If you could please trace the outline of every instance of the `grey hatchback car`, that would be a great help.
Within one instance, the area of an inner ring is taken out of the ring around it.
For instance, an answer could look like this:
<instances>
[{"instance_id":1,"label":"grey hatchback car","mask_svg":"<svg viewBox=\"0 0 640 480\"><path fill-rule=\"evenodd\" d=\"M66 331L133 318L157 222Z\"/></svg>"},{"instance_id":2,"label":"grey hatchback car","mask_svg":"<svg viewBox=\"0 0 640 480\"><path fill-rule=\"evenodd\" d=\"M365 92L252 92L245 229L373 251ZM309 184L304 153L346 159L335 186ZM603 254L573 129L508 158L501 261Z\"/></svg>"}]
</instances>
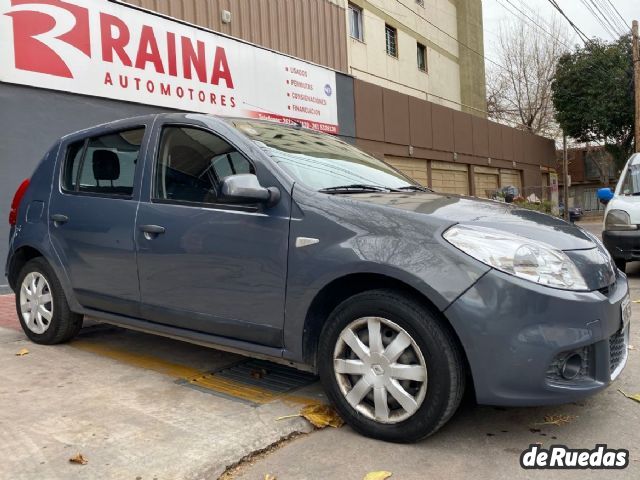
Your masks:
<instances>
[{"instance_id":1,"label":"grey hatchback car","mask_svg":"<svg viewBox=\"0 0 640 480\"><path fill-rule=\"evenodd\" d=\"M630 315L627 281L596 237L556 218L503 203L431 192L380 160L335 137L290 125L196 114L158 114L109 123L62 137L45 155L33 174L16 192L10 215L11 232L6 274L16 297L16 310L25 333L34 343L57 344L77 335L85 315L115 325L269 359L318 373L328 396L344 419L358 432L387 441L412 442L434 433L454 414L467 387L480 404L520 406L570 402L602 390L619 375L626 362Z\"/></svg>"}]
</instances>

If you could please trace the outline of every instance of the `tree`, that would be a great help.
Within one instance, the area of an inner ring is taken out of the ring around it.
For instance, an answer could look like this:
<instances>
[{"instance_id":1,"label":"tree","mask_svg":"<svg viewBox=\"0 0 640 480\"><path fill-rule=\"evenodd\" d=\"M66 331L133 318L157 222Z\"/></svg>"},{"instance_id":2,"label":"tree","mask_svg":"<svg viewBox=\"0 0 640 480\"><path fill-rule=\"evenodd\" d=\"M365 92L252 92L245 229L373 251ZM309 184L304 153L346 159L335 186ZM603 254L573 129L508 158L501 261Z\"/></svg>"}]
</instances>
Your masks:
<instances>
[{"instance_id":1,"label":"tree","mask_svg":"<svg viewBox=\"0 0 640 480\"><path fill-rule=\"evenodd\" d=\"M623 36L617 41L610 43L599 40L591 40L584 46L562 56L558 63L553 84L553 103L556 110L556 119L566 134L580 142L593 142L604 146L614 159L617 168L621 169L628 158L633 152L634 105L633 68L630 36Z\"/></svg>"},{"instance_id":2,"label":"tree","mask_svg":"<svg viewBox=\"0 0 640 480\"><path fill-rule=\"evenodd\" d=\"M558 136L557 125L554 120L551 85L557 62L568 50L567 46L571 41L569 34L561 21L555 16L548 21L538 17L530 20L522 17L501 27L498 38L498 56L496 64L490 63L488 67L487 90L487 107L490 118L536 134L554 137Z\"/></svg>"}]
</instances>

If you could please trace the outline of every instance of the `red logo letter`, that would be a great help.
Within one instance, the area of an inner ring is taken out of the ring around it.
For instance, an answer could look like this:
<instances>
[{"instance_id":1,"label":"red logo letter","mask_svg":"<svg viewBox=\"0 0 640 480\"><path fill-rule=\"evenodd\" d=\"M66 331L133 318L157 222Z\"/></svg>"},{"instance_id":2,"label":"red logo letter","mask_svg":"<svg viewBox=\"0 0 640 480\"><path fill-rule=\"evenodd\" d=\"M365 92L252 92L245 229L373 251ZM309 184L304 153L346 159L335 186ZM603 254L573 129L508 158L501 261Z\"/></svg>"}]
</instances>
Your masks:
<instances>
[{"instance_id":1,"label":"red logo letter","mask_svg":"<svg viewBox=\"0 0 640 480\"><path fill-rule=\"evenodd\" d=\"M233 83L226 56L225 50L221 47L217 47L216 49L213 68L211 80L211 84L218 85L221 78L226 81L227 88L233 88Z\"/></svg>"},{"instance_id":2,"label":"red logo letter","mask_svg":"<svg viewBox=\"0 0 640 480\"><path fill-rule=\"evenodd\" d=\"M190 39L186 37L181 37L181 41L182 57L184 77L188 79L192 79L192 65L194 66L198 78L202 83L206 82L205 46L204 42L197 40L197 55L194 49Z\"/></svg>"},{"instance_id":3,"label":"red logo letter","mask_svg":"<svg viewBox=\"0 0 640 480\"><path fill-rule=\"evenodd\" d=\"M102 47L102 60L113 63L113 53L116 53L123 65L128 66L132 65L131 60L123 48L128 44L130 37L130 33L125 23L120 19L109 14L101 13L100 16L101 41ZM114 38L114 28L119 32Z\"/></svg>"},{"instance_id":4,"label":"red logo letter","mask_svg":"<svg viewBox=\"0 0 640 480\"><path fill-rule=\"evenodd\" d=\"M79 6L58 0L12 0L12 9L7 15L13 18L13 27L15 62L16 68L23 70L44 73L69 78L74 78L69 66L74 63L77 53L91 57L88 10Z\"/></svg>"},{"instance_id":5,"label":"red logo letter","mask_svg":"<svg viewBox=\"0 0 640 480\"><path fill-rule=\"evenodd\" d=\"M150 26L144 25L142 29L135 66L137 68L144 70L147 62L153 63L157 73L164 73L164 69L157 42L153 30Z\"/></svg>"}]
</instances>

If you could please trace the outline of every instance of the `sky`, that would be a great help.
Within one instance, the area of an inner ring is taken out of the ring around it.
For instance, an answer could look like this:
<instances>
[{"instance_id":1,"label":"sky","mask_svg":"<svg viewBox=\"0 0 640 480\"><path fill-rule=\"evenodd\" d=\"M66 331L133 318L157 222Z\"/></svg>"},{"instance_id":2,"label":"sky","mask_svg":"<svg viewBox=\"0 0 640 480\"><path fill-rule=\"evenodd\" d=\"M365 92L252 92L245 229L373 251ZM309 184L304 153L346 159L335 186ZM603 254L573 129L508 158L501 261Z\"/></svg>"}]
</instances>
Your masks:
<instances>
[{"instance_id":1,"label":"sky","mask_svg":"<svg viewBox=\"0 0 640 480\"><path fill-rule=\"evenodd\" d=\"M500 22L515 19L514 13L523 16L512 6L514 5L529 15L533 17L532 12L536 12L545 19L550 19L554 12L559 15L548 0L483 0L483 9L485 37L485 53L488 58L496 58L495 49L495 41L496 35L499 31ZM574 23L589 37L597 37L607 40L612 40L612 37L589 11L584 3L591 5L594 3L602 8L602 3L610 6L609 1L620 13L630 27L632 19L640 20L640 0L583 0L562 0L556 0L559 6ZM512 14L505 7L510 8Z\"/></svg>"}]
</instances>

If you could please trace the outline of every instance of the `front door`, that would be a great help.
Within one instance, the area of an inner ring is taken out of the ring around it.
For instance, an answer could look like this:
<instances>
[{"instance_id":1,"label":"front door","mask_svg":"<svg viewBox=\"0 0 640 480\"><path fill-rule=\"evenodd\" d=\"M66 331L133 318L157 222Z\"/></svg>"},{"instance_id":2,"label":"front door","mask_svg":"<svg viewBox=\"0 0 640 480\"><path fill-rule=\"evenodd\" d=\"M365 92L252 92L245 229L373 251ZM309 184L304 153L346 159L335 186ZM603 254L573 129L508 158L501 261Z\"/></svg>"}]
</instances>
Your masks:
<instances>
[{"instance_id":1,"label":"front door","mask_svg":"<svg viewBox=\"0 0 640 480\"><path fill-rule=\"evenodd\" d=\"M137 316L139 308L139 294L134 237L135 218L139 195L137 181L140 173L138 158L144 158L141 149L145 132L144 126L75 141L63 145L60 155L60 182L55 181L49 209L49 230L52 243L68 274L77 299L85 307L114 313Z\"/></svg>"},{"instance_id":2,"label":"front door","mask_svg":"<svg viewBox=\"0 0 640 480\"><path fill-rule=\"evenodd\" d=\"M270 208L254 205L227 206L218 202L218 186L225 176L243 173L256 173L255 165L239 151L219 136L207 130L189 126L169 125L162 129L157 157L151 175L151 201L141 202L137 218L136 236L143 317L149 320L188 329L252 342L274 347L281 346L284 309L289 221L289 206L286 193L276 206ZM264 187L275 186L275 179L263 171L259 178Z\"/></svg>"}]
</instances>

